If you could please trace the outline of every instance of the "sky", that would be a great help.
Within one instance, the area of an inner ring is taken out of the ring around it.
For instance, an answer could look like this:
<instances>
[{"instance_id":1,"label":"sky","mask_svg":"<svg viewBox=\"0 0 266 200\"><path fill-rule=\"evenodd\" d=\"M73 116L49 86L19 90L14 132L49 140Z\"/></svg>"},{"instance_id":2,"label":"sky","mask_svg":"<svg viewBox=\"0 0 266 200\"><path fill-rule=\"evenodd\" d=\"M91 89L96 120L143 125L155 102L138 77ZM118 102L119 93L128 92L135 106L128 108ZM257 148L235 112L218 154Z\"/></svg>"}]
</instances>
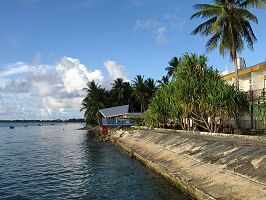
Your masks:
<instances>
[{"instance_id":1,"label":"sky","mask_svg":"<svg viewBox=\"0 0 266 200\"><path fill-rule=\"evenodd\" d=\"M211 52L206 52L205 45L209 38L198 35L194 36L190 34L193 29L203 21L199 19L190 20L190 16L195 12L193 5L197 3L211 3L211 0L188 0L184 1L178 0L0 0L0 119L60 119L79 118L83 117L83 113L79 111L81 107L81 102L85 95L82 88L86 87L86 82L94 80L105 89L110 89L113 80L120 77L127 81L133 80L138 74L158 80L166 73L165 68L174 56L179 57L187 52L191 53L204 54L209 58L208 64L221 71L225 71L225 65L230 69L234 69L228 55L221 57L218 50ZM248 67L265 61L266 57L265 51L266 39L265 33L266 21L266 10L250 9L258 18L259 24L251 24L258 40L254 45L253 52L247 48L238 55L244 58Z\"/></svg>"}]
</instances>

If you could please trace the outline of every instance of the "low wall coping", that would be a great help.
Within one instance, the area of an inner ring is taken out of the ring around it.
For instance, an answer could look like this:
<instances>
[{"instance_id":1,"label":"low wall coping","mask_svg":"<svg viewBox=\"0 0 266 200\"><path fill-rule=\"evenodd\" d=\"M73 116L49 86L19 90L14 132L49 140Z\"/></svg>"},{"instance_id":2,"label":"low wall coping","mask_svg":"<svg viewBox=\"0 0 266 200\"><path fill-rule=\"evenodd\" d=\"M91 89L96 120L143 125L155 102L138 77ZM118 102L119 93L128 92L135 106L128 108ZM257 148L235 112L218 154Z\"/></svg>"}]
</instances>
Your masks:
<instances>
[{"instance_id":1,"label":"low wall coping","mask_svg":"<svg viewBox=\"0 0 266 200\"><path fill-rule=\"evenodd\" d=\"M218 133L204 132L200 131L196 131L180 130L170 129L158 128L154 128L154 130L156 130L170 132L175 133L173 132L180 133L197 134L209 136L214 137L234 138L237 138L247 140L263 142L266 142L266 137L264 136L259 136L241 135L232 134ZM144 126L140 126L140 128L147 129L149 129L150 131L151 128ZM139 127L135 126L133 126L137 128Z\"/></svg>"}]
</instances>

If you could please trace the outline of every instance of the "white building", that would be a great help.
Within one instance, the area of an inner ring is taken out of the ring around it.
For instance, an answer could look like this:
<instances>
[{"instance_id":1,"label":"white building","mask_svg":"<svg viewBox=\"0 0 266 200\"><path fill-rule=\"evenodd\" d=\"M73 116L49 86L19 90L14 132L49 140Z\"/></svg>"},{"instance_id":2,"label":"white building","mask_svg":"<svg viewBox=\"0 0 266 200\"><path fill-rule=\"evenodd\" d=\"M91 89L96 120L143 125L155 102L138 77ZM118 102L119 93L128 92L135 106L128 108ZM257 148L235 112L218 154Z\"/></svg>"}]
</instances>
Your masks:
<instances>
[{"instance_id":1,"label":"white building","mask_svg":"<svg viewBox=\"0 0 266 200\"><path fill-rule=\"evenodd\" d=\"M246 68L244 63L244 59L242 58L238 58L239 70L238 75L239 73L239 89L245 91L249 93L249 99L252 104L256 104L263 91L266 91L265 89L266 85L266 61L250 67ZM233 84L235 83L235 74L234 70L227 70L221 73L223 79L227 81L228 83ZM255 124L251 125L250 124L250 117L247 113L245 116L241 118L241 124L240 122L241 127L246 128L254 128Z\"/></svg>"}]
</instances>

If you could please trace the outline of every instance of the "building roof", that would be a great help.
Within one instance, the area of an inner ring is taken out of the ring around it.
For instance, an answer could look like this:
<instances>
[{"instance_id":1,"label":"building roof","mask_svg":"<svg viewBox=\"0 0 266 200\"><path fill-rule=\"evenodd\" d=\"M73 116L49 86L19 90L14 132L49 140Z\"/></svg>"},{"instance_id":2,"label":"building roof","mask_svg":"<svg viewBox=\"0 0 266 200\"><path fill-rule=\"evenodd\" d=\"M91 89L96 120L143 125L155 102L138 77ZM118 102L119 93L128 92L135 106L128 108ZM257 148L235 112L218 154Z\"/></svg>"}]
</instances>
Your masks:
<instances>
[{"instance_id":1,"label":"building roof","mask_svg":"<svg viewBox=\"0 0 266 200\"><path fill-rule=\"evenodd\" d=\"M256 65L254 65L250 67L239 70L238 73L239 76L249 73L249 72L256 71L265 67L266 67L266 61L263 62ZM229 74L228 74L224 76L223 77L224 80L230 79L235 77L235 73L234 72Z\"/></svg>"},{"instance_id":2,"label":"building roof","mask_svg":"<svg viewBox=\"0 0 266 200\"><path fill-rule=\"evenodd\" d=\"M119 106L115 107L107 108L99 110L99 111L105 118L118 116L126 114L129 112L129 105L122 105L124 106Z\"/></svg>"},{"instance_id":3,"label":"building roof","mask_svg":"<svg viewBox=\"0 0 266 200\"><path fill-rule=\"evenodd\" d=\"M136 113L127 113L126 116L128 117L132 117L130 116L135 117L133 116L137 117L143 114L144 113L138 112Z\"/></svg>"}]
</instances>

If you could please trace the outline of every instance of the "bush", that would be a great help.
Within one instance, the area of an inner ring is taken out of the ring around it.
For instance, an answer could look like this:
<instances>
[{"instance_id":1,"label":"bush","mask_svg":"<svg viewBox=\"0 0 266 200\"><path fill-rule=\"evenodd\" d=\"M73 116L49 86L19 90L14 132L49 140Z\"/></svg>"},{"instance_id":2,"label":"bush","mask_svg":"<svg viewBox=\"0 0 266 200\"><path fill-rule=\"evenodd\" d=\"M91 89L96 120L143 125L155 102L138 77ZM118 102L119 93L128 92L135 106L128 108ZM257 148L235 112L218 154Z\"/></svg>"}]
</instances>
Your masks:
<instances>
[{"instance_id":1,"label":"bush","mask_svg":"<svg viewBox=\"0 0 266 200\"><path fill-rule=\"evenodd\" d=\"M134 124L137 126L143 126L143 118L141 117L137 117L133 119L135 120Z\"/></svg>"}]
</instances>

